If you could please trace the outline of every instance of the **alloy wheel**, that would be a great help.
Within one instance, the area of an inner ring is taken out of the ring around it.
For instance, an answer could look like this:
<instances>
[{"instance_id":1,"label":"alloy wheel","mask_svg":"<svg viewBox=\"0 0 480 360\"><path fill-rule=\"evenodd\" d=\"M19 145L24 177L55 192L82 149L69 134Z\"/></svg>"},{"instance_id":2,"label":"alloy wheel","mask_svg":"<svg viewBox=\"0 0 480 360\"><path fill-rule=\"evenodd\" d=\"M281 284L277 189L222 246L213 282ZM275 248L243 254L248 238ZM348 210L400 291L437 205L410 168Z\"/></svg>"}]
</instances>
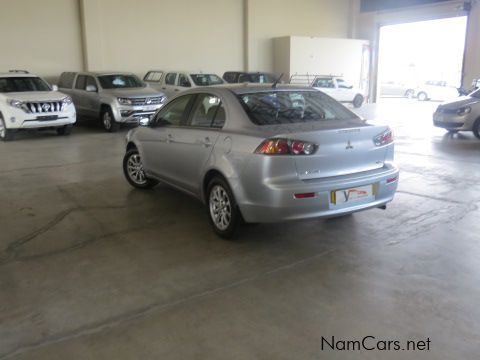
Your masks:
<instances>
[{"instance_id":1,"label":"alloy wheel","mask_svg":"<svg viewBox=\"0 0 480 360\"><path fill-rule=\"evenodd\" d=\"M219 185L215 185L210 192L209 201L210 214L214 224L218 229L222 231L226 230L229 226L232 219L232 209L230 199L227 192L223 187Z\"/></svg>"},{"instance_id":2,"label":"alloy wheel","mask_svg":"<svg viewBox=\"0 0 480 360\"><path fill-rule=\"evenodd\" d=\"M109 130L111 128L112 124L112 119L109 112L107 111L106 111L103 116L103 122L105 129Z\"/></svg>"},{"instance_id":3,"label":"alloy wheel","mask_svg":"<svg viewBox=\"0 0 480 360\"><path fill-rule=\"evenodd\" d=\"M0 119L0 138L3 139L5 138L6 134L6 129L2 119Z\"/></svg>"},{"instance_id":4,"label":"alloy wheel","mask_svg":"<svg viewBox=\"0 0 480 360\"><path fill-rule=\"evenodd\" d=\"M144 172L143 167L143 166L140 155L137 152L136 154L132 154L129 158L127 162L127 171L128 175L133 182L139 185L143 185L147 183L147 179Z\"/></svg>"}]
</instances>

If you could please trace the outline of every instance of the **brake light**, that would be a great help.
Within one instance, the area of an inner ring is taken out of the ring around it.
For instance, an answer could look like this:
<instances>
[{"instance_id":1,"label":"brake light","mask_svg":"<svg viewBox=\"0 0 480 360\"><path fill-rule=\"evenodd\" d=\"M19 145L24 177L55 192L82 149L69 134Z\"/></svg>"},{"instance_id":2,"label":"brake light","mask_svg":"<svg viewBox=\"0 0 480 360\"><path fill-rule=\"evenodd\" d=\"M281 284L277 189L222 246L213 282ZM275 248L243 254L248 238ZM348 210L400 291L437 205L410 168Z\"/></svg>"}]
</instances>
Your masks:
<instances>
[{"instance_id":1,"label":"brake light","mask_svg":"<svg viewBox=\"0 0 480 360\"><path fill-rule=\"evenodd\" d=\"M383 146L391 143L395 140L394 139L393 133L391 129L387 129L387 130L380 134L376 136L373 140L375 145L378 146Z\"/></svg>"},{"instance_id":2,"label":"brake light","mask_svg":"<svg viewBox=\"0 0 480 360\"><path fill-rule=\"evenodd\" d=\"M295 140L291 140L279 138L275 138L271 139L268 139L262 142L259 147L254 152L258 154L273 155L310 155L314 153L316 149L316 145L312 143L301 141Z\"/></svg>"}]
</instances>

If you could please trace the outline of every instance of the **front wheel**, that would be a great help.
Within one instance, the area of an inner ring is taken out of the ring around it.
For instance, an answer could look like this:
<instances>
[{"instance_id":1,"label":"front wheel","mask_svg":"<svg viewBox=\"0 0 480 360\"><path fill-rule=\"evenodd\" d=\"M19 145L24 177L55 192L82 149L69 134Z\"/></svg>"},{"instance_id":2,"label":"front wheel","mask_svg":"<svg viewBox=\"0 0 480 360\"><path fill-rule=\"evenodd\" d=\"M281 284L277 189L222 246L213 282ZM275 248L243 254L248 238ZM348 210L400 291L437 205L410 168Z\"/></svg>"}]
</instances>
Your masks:
<instances>
[{"instance_id":1,"label":"front wheel","mask_svg":"<svg viewBox=\"0 0 480 360\"><path fill-rule=\"evenodd\" d=\"M144 171L142 159L137 149L133 149L126 152L123 161L123 166L124 174L127 180L133 187L143 189L149 189L158 184L156 180L151 179L146 176Z\"/></svg>"},{"instance_id":2,"label":"front wheel","mask_svg":"<svg viewBox=\"0 0 480 360\"><path fill-rule=\"evenodd\" d=\"M4 120L0 115L0 140L4 141L8 141L13 140L14 136L14 134L13 130L7 128L5 124Z\"/></svg>"},{"instance_id":3,"label":"front wheel","mask_svg":"<svg viewBox=\"0 0 480 360\"><path fill-rule=\"evenodd\" d=\"M104 129L108 132L115 132L119 130L120 124L116 122L113 114L111 108L107 107L105 107L101 114L102 122Z\"/></svg>"},{"instance_id":4,"label":"front wheel","mask_svg":"<svg viewBox=\"0 0 480 360\"><path fill-rule=\"evenodd\" d=\"M234 237L237 231L242 218L233 194L227 182L221 177L215 177L210 182L207 189L207 207L209 220L215 232L221 237L226 239L230 239Z\"/></svg>"},{"instance_id":5,"label":"front wheel","mask_svg":"<svg viewBox=\"0 0 480 360\"><path fill-rule=\"evenodd\" d=\"M480 139L480 118L478 119L477 119L473 125L472 129L474 136L478 139Z\"/></svg>"},{"instance_id":6,"label":"front wheel","mask_svg":"<svg viewBox=\"0 0 480 360\"><path fill-rule=\"evenodd\" d=\"M428 96L427 93L423 92L421 92L417 95L417 99L420 101L424 101L428 100Z\"/></svg>"},{"instance_id":7,"label":"front wheel","mask_svg":"<svg viewBox=\"0 0 480 360\"><path fill-rule=\"evenodd\" d=\"M365 98L361 95L360 94L356 95L353 101L353 106L356 108L358 108L362 106L364 99Z\"/></svg>"}]
</instances>

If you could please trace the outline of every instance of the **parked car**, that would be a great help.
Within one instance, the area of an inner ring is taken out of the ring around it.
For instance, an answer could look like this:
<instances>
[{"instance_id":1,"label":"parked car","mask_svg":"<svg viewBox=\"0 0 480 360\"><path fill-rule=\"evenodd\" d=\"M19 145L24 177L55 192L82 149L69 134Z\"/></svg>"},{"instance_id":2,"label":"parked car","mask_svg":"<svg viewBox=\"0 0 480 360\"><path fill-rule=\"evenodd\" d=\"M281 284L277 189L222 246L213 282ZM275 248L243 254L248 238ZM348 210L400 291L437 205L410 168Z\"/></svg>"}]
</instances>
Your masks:
<instances>
[{"instance_id":1,"label":"parked car","mask_svg":"<svg viewBox=\"0 0 480 360\"><path fill-rule=\"evenodd\" d=\"M416 96L419 101L435 100L436 101L444 101L452 99L458 97L458 91L456 87L450 86L444 81L428 81L423 85L416 89Z\"/></svg>"},{"instance_id":2,"label":"parked car","mask_svg":"<svg viewBox=\"0 0 480 360\"><path fill-rule=\"evenodd\" d=\"M59 88L71 96L76 107L79 115L100 119L105 130L111 132L117 131L121 124L138 124L146 121L162 106L166 99L163 93L150 88L135 75L130 73L110 72L63 72L60 77Z\"/></svg>"},{"instance_id":3,"label":"parked car","mask_svg":"<svg viewBox=\"0 0 480 360\"><path fill-rule=\"evenodd\" d=\"M402 83L398 83L393 81L389 81L381 84L380 89L380 97L402 97L411 98L415 97L415 86L410 86L406 84Z\"/></svg>"},{"instance_id":4,"label":"parked car","mask_svg":"<svg viewBox=\"0 0 480 360\"><path fill-rule=\"evenodd\" d=\"M224 73L223 78L227 83L273 83L276 81L276 77L272 74L264 72L247 72L233 71L229 71Z\"/></svg>"},{"instance_id":5,"label":"parked car","mask_svg":"<svg viewBox=\"0 0 480 360\"><path fill-rule=\"evenodd\" d=\"M371 208L385 207L394 197L398 180L398 169L393 162L394 148L392 131L386 126L373 126L366 123L340 103L319 91L306 87L251 85L239 85L228 87L206 87L189 90L169 101L155 116L146 127L140 127L129 132L123 166L124 174L131 185L138 188L151 188L160 181L171 185L203 201L206 205L209 218L215 232L222 237L232 237L241 221L257 223L324 217L340 216Z\"/></svg>"},{"instance_id":6,"label":"parked car","mask_svg":"<svg viewBox=\"0 0 480 360\"><path fill-rule=\"evenodd\" d=\"M443 128L452 133L460 131L472 131L475 136L480 140L480 89L467 96L460 97L453 101L442 103L444 104L439 105L433 116L433 120L434 126Z\"/></svg>"},{"instance_id":7,"label":"parked car","mask_svg":"<svg viewBox=\"0 0 480 360\"><path fill-rule=\"evenodd\" d=\"M152 87L160 91L164 92L168 99L174 96L178 93L194 87L217 85L224 84L224 80L215 74L208 74L193 72L172 71L166 72L159 70L149 70L143 80Z\"/></svg>"},{"instance_id":8,"label":"parked car","mask_svg":"<svg viewBox=\"0 0 480 360\"><path fill-rule=\"evenodd\" d=\"M346 82L340 77L330 76L317 76L311 85L314 88L324 92L332 97L339 102L343 102L352 103L355 108L361 107L364 101L364 97L359 90L350 85Z\"/></svg>"},{"instance_id":9,"label":"parked car","mask_svg":"<svg viewBox=\"0 0 480 360\"><path fill-rule=\"evenodd\" d=\"M39 77L24 71L15 71L7 73L0 73L0 139L5 141L13 139L16 131L23 129L31 129L36 128L49 129L47 128L55 129L59 135L66 135L70 134L72 126L76 121L76 113L75 108L70 97L58 91L55 86L50 86L46 81Z\"/></svg>"}]
</instances>

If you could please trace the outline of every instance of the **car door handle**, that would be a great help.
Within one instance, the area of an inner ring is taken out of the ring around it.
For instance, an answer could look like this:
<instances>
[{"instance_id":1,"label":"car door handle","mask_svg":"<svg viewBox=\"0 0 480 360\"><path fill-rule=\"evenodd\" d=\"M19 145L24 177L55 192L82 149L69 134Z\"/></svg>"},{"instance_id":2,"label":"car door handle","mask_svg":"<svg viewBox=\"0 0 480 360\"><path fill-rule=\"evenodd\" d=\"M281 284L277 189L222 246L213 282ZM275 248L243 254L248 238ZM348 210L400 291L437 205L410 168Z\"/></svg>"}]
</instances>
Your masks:
<instances>
[{"instance_id":1,"label":"car door handle","mask_svg":"<svg viewBox=\"0 0 480 360\"><path fill-rule=\"evenodd\" d=\"M206 147L210 147L212 145L211 141L209 137L205 137L202 142L202 144Z\"/></svg>"}]
</instances>

